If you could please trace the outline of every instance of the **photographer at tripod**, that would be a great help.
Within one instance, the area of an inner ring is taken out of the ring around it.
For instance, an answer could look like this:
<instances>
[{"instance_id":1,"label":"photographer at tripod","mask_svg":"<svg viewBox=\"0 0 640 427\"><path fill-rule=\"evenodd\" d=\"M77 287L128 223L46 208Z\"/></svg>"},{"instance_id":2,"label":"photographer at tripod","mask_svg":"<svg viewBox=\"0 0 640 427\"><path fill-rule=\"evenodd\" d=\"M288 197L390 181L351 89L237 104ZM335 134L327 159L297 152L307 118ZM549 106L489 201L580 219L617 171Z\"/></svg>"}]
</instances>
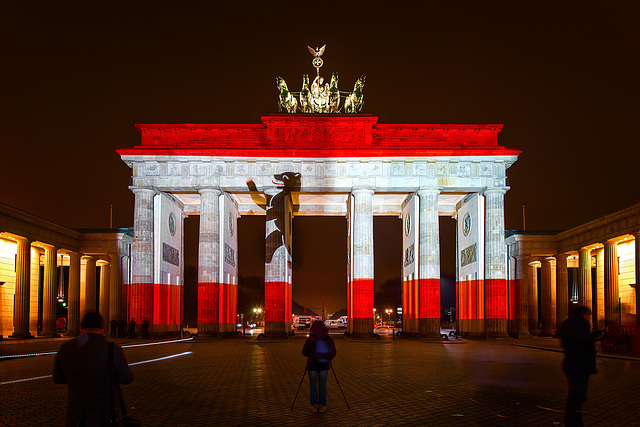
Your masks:
<instances>
[{"instance_id":1,"label":"photographer at tripod","mask_svg":"<svg viewBox=\"0 0 640 427\"><path fill-rule=\"evenodd\" d=\"M310 384L310 402L312 406L312 412L325 412L326 402L326 388L328 372L331 368L331 360L336 356L336 349L333 339L328 335L326 325L321 321L314 321L311 326L310 331L310 335L305 342L302 350L302 354L307 357L306 371L308 372Z\"/></svg>"}]
</instances>

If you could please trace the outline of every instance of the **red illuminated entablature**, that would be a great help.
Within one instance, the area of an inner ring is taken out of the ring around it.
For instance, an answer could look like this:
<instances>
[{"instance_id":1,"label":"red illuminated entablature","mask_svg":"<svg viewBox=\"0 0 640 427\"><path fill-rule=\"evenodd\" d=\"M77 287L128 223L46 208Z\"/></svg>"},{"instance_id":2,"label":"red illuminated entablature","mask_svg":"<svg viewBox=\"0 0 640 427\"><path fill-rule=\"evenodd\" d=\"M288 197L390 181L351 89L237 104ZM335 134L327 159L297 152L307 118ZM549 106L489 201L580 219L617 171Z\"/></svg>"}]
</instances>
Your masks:
<instances>
[{"instance_id":1,"label":"red illuminated entablature","mask_svg":"<svg viewBox=\"0 0 640 427\"><path fill-rule=\"evenodd\" d=\"M155 155L301 157L390 157L425 156L518 155L521 151L498 146L498 135L504 125L498 124L378 124L378 117L369 115L268 115L261 118L263 124L140 124L136 125L142 136L141 145L116 151L121 155Z\"/></svg>"}]
</instances>

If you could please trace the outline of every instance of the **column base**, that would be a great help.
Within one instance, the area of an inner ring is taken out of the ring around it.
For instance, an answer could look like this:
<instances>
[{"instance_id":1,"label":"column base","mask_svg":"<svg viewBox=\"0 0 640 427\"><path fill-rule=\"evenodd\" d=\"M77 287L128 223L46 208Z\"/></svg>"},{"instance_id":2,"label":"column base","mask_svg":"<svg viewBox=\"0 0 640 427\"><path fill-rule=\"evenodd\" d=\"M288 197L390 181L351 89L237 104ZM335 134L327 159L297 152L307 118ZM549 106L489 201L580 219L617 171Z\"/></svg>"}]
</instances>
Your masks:
<instances>
[{"instance_id":1,"label":"column base","mask_svg":"<svg viewBox=\"0 0 640 427\"><path fill-rule=\"evenodd\" d=\"M15 333L14 331L14 333L8 336L8 338L17 339L29 339L34 338L34 335L33 335L29 332Z\"/></svg>"}]
</instances>

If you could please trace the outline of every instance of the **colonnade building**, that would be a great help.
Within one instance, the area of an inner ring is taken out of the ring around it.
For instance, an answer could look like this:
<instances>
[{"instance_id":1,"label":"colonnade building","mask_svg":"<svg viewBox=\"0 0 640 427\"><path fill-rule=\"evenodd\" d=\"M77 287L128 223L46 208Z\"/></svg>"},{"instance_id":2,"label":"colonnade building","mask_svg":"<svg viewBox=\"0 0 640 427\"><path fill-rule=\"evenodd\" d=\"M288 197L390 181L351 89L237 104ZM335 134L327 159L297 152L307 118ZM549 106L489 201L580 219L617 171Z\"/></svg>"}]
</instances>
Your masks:
<instances>
[{"instance_id":1,"label":"colonnade building","mask_svg":"<svg viewBox=\"0 0 640 427\"><path fill-rule=\"evenodd\" d=\"M129 280L131 246L133 241L131 229L105 230L72 230L0 202L0 336L15 338L29 338L35 336L51 337L57 336L59 331L66 331L66 335L73 336L80 334L80 318L87 312L100 310L106 321L112 318L126 317L125 302ZM69 305L62 308L63 302Z\"/></svg>"}]
</instances>

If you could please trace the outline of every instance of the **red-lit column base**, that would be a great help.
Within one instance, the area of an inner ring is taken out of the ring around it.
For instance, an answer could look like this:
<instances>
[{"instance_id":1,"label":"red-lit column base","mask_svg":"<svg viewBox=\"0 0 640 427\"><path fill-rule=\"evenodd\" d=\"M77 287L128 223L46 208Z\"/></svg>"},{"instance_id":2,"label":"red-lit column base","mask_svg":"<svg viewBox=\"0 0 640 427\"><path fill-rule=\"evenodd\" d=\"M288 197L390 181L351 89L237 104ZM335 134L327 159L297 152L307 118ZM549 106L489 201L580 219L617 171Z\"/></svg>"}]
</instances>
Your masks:
<instances>
[{"instance_id":1,"label":"red-lit column base","mask_svg":"<svg viewBox=\"0 0 640 427\"><path fill-rule=\"evenodd\" d=\"M506 279L485 279L484 283L485 291L485 309L484 313L485 325L485 332L487 336L505 336L508 329L508 291L507 286L508 284Z\"/></svg>"},{"instance_id":2,"label":"red-lit column base","mask_svg":"<svg viewBox=\"0 0 640 427\"><path fill-rule=\"evenodd\" d=\"M440 278L424 278L419 280L418 284L419 288L419 331L422 336L440 336Z\"/></svg>"},{"instance_id":3,"label":"red-lit column base","mask_svg":"<svg viewBox=\"0 0 640 427\"><path fill-rule=\"evenodd\" d=\"M286 291L288 287L286 282L265 282L265 334L272 335L281 335L286 336L287 327L286 322L291 320L286 318L286 311L287 303Z\"/></svg>"},{"instance_id":4,"label":"red-lit column base","mask_svg":"<svg viewBox=\"0 0 640 427\"><path fill-rule=\"evenodd\" d=\"M132 317L136 322L138 328L144 319L147 319L151 323L153 319L154 287L154 283L134 283L130 285L130 310L129 321Z\"/></svg>"},{"instance_id":5,"label":"red-lit column base","mask_svg":"<svg viewBox=\"0 0 640 427\"><path fill-rule=\"evenodd\" d=\"M180 316L182 305L182 287L177 285L169 284L154 284L154 301L153 322L149 321L153 326L153 331L161 332L170 331L174 331L178 329L180 322Z\"/></svg>"},{"instance_id":6,"label":"red-lit column base","mask_svg":"<svg viewBox=\"0 0 640 427\"><path fill-rule=\"evenodd\" d=\"M235 331L235 297L236 299L235 291L236 287L228 283L219 283L220 301L220 322L219 329L221 333L229 334Z\"/></svg>"},{"instance_id":7,"label":"red-lit column base","mask_svg":"<svg viewBox=\"0 0 640 427\"><path fill-rule=\"evenodd\" d=\"M372 336L373 332L374 283L374 279L353 279L353 319L348 320L353 323L352 336Z\"/></svg>"},{"instance_id":8,"label":"red-lit column base","mask_svg":"<svg viewBox=\"0 0 640 427\"><path fill-rule=\"evenodd\" d=\"M198 335L217 335L219 331L219 283L215 282L198 282Z\"/></svg>"},{"instance_id":9,"label":"red-lit column base","mask_svg":"<svg viewBox=\"0 0 640 427\"><path fill-rule=\"evenodd\" d=\"M458 307L459 333L469 333L473 335L483 335L485 330L484 313L484 289L482 280L471 280L467 281L457 281L459 303Z\"/></svg>"}]
</instances>

